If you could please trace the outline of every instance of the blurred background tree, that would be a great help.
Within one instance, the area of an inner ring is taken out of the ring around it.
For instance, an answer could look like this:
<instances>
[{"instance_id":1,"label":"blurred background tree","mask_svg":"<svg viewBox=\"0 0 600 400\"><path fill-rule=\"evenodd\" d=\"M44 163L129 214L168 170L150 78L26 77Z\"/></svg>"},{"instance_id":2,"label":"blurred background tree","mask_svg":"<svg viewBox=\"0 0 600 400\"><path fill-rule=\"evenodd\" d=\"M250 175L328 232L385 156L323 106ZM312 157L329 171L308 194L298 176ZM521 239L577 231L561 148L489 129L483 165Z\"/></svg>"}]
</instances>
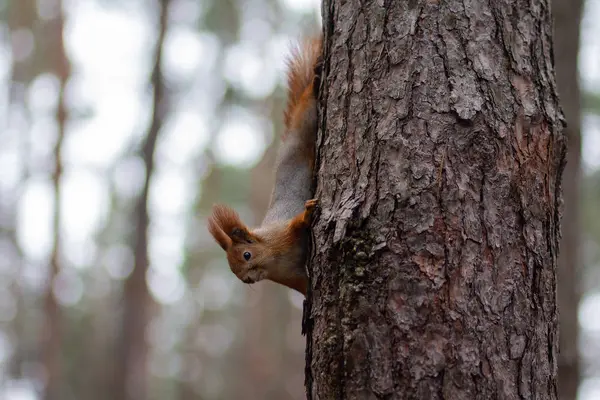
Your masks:
<instances>
[{"instance_id":1,"label":"blurred background tree","mask_svg":"<svg viewBox=\"0 0 600 400\"><path fill-rule=\"evenodd\" d=\"M303 399L304 338L300 334L302 296L270 283L245 286L230 273L221 251L207 234L204 220L212 203L222 200L236 208L248 222L261 220L269 197L274 150L282 127L284 60L291 39L320 28L319 0L0 0L0 339L0 398L11 400L56 399ZM579 75L583 95L581 119L582 146L580 255L579 294L579 342L581 361L579 392L581 400L600 398L600 206L600 52L600 0L588 0L583 3L579 57ZM555 18L564 14L555 6Z\"/></svg>"},{"instance_id":2,"label":"blurred background tree","mask_svg":"<svg viewBox=\"0 0 600 400\"><path fill-rule=\"evenodd\" d=\"M581 145L581 98L578 75L578 57L583 0L552 0L555 32L554 49L557 85L562 107L567 124L565 134L568 140L568 152L563 178L564 213L562 223L562 234L557 275L557 301L559 312L559 353L558 357L559 377L558 384L560 400L576 400L580 377L580 364L578 354L578 343L579 331L577 311L580 299L579 276L581 269L581 234L580 215Z\"/></svg>"}]
</instances>

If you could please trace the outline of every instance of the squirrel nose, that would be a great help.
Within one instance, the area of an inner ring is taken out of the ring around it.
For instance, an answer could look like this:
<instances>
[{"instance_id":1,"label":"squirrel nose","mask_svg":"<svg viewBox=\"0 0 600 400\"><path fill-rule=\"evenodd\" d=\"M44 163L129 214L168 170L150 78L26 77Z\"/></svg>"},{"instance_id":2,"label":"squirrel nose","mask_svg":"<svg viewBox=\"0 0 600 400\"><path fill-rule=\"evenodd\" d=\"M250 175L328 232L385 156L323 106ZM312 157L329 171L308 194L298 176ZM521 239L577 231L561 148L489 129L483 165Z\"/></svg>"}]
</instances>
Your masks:
<instances>
[{"instance_id":1,"label":"squirrel nose","mask_svg":"<svg viewBox=\"0 0 600 400\"><path fill-rule=\"evenodd\" d=\"M247 278L242 279L243 282L247 284L249 284L253 283L253 280L249 277L245 277Z\"/></svg>"}]
</instances>

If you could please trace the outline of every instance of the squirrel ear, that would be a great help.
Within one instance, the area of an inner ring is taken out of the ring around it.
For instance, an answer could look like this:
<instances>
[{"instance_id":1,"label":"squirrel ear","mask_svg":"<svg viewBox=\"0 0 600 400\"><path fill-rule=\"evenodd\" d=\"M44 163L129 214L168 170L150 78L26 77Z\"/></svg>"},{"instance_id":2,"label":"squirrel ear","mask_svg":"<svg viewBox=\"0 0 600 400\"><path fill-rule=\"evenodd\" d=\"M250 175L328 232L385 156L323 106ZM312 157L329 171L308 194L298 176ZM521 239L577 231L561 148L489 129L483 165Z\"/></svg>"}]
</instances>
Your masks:
<instances>
[{"instance_id":1,"label":"squirrel ear","mask_svg":"<svg viewBox=\"0 0 600 400\"><path fill-rule=\"evenodd\" d=\"M213 208L212 214L209 219L209 231L225 251L234 243L254 243L256 240L245 225L240 219L238 214L230 207L223 205L215 205Z\"/></svg>"},{"instance_id":2,"label":"squirrel ear","mask_svg":"<svg viewBox=\"0 0 600 400\"><path fill-rule=\"evenodd\" d=\"M225 233L221 228L217 222L213 215L209 217L208 222L208 227L209 231L214 238L217 243L223 248L226 252L231 245L232 245L232 241Z\"/></svg>"}]
</instances>

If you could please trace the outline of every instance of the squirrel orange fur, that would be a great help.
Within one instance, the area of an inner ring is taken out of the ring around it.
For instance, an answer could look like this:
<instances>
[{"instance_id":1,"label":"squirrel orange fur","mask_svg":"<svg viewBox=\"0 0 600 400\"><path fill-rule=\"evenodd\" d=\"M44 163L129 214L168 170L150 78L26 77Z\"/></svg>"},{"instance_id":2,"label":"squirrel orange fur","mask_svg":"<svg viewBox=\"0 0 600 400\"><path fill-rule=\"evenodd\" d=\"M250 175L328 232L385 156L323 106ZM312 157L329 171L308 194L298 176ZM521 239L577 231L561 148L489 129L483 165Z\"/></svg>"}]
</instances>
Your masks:
<instances>
[{"instance_id":1,"label":"squirrel orange fur","mask_svg":"<svg viewBox=\"0 0 600 400\"><path fill-rule=\"evenodd\" d=\"M320 60L322 45L322 37L306 39L293 51L288 61L287 81L288 85L288 99L284 117L285 126L275 168L275 182L268 210L261 226L251 229L246 226L232 208L224 205L215 205L208 220L208 228L217 243L225 250L230 268L239 279L246 283L253 283L267 279L286 286L306 295L308 280L304 266L306 257L311 218L318 202L312 198L311 188L315 158L315 147L317 127L316 99L320 76Z\"/></svg>"}]
</instances>

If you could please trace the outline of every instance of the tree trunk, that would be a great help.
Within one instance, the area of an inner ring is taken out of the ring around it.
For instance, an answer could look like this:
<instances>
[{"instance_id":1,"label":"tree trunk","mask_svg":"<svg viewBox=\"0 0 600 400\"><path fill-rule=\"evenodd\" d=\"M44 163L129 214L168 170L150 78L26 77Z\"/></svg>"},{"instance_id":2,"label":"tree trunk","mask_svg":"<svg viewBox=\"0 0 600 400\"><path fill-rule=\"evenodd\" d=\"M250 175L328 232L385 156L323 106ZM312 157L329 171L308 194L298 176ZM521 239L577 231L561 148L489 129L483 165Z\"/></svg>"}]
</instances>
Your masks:
<instances>
[{"instance_id":1,"label":"tree trunk","mask_svg":"<svg viewBox=\"0 0 600 400\"><path fill-rule=\"evenodd\" d=\"M295 379L298 372L302 370L303 359L301 354L295 354L288 345L293 339L286 334L292 321L293 309L291 303L288 299L289 293L288 289L270 282L264 282L259 284L250 286L246 290L247 301L243 313L243 335L240 356L235 398L249 400L295 399L303 396L302 381ZM251 170L249 202L256 218L253 225L258 226L265 216L269 202L274 181L273 171L279 143L275 142L267 148L262 160ZM273 118L284 113L279 107L272 107ZM298 330L297 339L301 341L302 337Z\"/></svg>"},{"instance_id":2,"label":"tree trunk","mask_svg":"<svg viewBox=\"0 0 600 400\"><path fill-rule=\"evenodd\" d=\"M64 378L61 370L62 334L62 320L61 311L54 292L54 283L61 270L60 262L61 234L61 197L62 187L61 183L63 170L62 157L62 149L65 136L68 113L65 98L65 91L70 72L70 64L65 52L63 35L64 21L62 1L59 1L57 5L59 12L57 18L51 22L48 31L51 36L51 47L53 54L51 67L57 75L60 83L60 89L56 114L57 126L57 138L54 148L54 169L52 178L54 191L53 204L53 244L50 257L50 265L46 291L44 295L44 319L43 336L41 341L42 351L42 362L46 375L46 383L43 394L44 400L57 400L61 398L61 390L64 386Z\"/></svg>"},{"instance_id":3,"label":"tree trunk","mask_svg":"<svg viewBox=\"0 0 600 400\"><path fill-rule=\"evenodd\" d=\"M150 184L154 170L154 155L157 141L167 110L164 80L161 67L162 59L162 49L167 27L168 15L168 0L159 0L159 29L156 45L152 75L153 96L152 100L153 110L151 123L140 152L145 166L145 179L143 189L136 203L135 210L134 268L124 285L124 306L119 364L115 370L116 378L116 398L123 400L144 400L148 399L147 390L147 366L148 346L146 340L146 329L150 316L151 301L146 276L149 267L148 254L148 233L149 227L148 200Z\"/></svg>"},{"instance_id":4,"label":"tree trunk","mask_svg":"<svg viewBox=\"0 0 600 400\"><path fill-rule=\"evenodd\" d=\"M569 147L564 175L564 217L562 227L563 234L557 274L559 284L557 300L560 317L559 329L560 333L558 365L558 379L559 396L560 400L576 400L580 376L579 369L578 344L578 307L580 295L579 291L580 251L580 219L579 215L581 154L580 113L580 95L578 77L578 62L579 36L582 7L582 0L553 0L552 6L555 24L556 39L555 44L556 76L559 94L567 122L565 133L568 139Z\"/></svg>"},{"instance_id":5,"label":"tree trunk","mask_svg":"<svg viewBox=\"0 0 600 400\"><path fill-rule=\"evenodd\" d=\"M273 326L286 323L282 321L276 321L278 304L288 299L281 298L281 293L274 285L264 284L245 287L246 300L242 313L242 328L243 334L240 341L240 348L237 352L235 398L243 398L249 400L266 400L274 398L282 398L281 390L283 383L278 378L282 370L278 357L281 353L281 331L273 331ZM250 174L251 185L248 197L250 206L256 218L251 224L257 226L264 217L269 200L270 189L273 185L272 172L277 148L272 144L266 150L262 159L252 170Z\"/></svg>"},{"instance_id":6,"label":"tree trunk","mask_svg":"<svg viewBox=\"0 0 600 400\"><path fill-rule=\"evenodd\" d=\"M33 57L22 59L20 55L19 41L15 39L16 30L27 29L34 33L33 28L37 22L36 3L31 0L24 0L17 5L11 2L5 11L6 21L9 36L11 55L10 76L7 81L9 86L8 95L8 106L24 106L25 118L16 124L9 117L9 113L6 109L2 111L4 118L0 126L1 131L7 131L11 128L21 132L17 151L19 162L23 163L23 169L16 189L9 192L3 191L0 195L3 199L1 219L4 221L1 234L6 236L18 258L10 261L15 271L15 278L19 277L19 273L23 270L26 260L18 238L18 209L20 198L30 179L31 173L31 166L26 160L32 159L31 142L31 116L28 111L25 89L36 76L31 65ZM23 364L31 360L33 353L31 348L40 348L39 353L44 353L41 344L46 337L42 331L42 340L38 339L38 333L31 334L30 314L25 311L32 309L31 303L24 292L18 279L14 279L11 285L12 289L12 294L17 304L17 309L15 317L12 321L13 334L20 339L11 343L14 347L10 361L0 385L4 385L11 378L23 379Z\"/></svg>"},{"instance_id":7,"label":"tree trunk","mask_svg":"<svg viewBox=\"0 0 600 400\"><path fill-rule=\"evenodd\" d=\"M561 196L561 177L566 149L552 63L551 15L548 0L526 3L509 0L489 2L456 1L392 1L325 0L323 7L326 36L318 148L317 196L323 210L314 225L314 244L310 270L311 288L308 301L307 392L310 399L557 399L557 346L556 274Z\"/></svg>"}]
</instances>

